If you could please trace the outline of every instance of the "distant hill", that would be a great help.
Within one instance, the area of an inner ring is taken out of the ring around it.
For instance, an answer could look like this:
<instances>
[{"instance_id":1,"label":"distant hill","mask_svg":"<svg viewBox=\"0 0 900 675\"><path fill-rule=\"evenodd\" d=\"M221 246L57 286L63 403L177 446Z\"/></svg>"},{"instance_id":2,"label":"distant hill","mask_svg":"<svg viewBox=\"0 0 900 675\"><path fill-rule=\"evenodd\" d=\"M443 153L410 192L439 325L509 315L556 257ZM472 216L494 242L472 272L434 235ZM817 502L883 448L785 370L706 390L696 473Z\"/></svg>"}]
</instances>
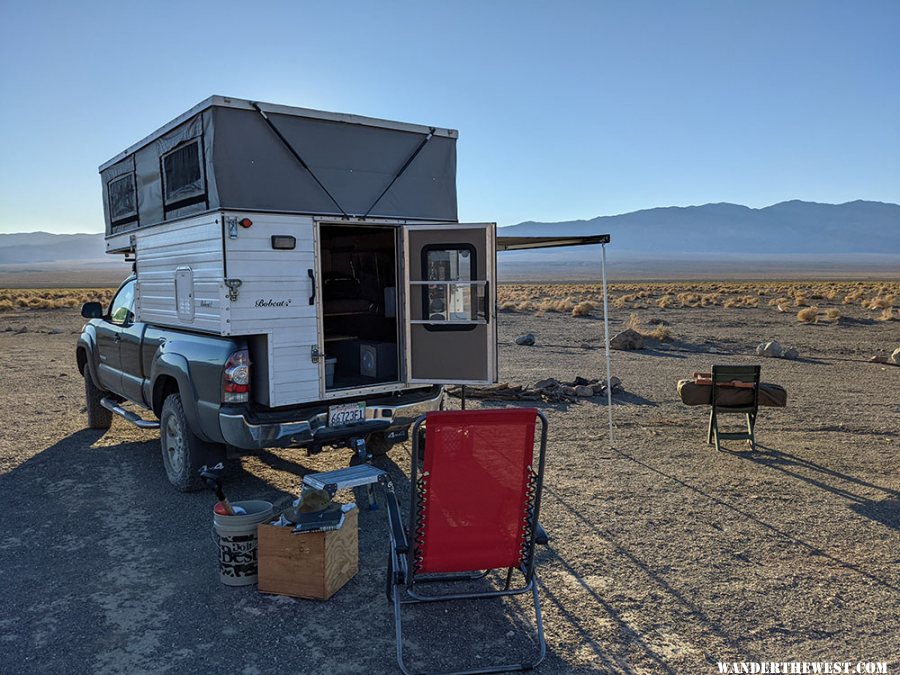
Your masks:
<instances>
[{"instance_id":1,"label":"distant hill","mask_svg":"<svg viewBox=\"0 0 900 675\"><path fill-rule=\"evenodd\" d=\"M115 261L121 261L121 256L111 256L106 254L103 234L55 234L44 232L28 233L0 234L0 264L22 264L44 262L79 261L91 261L100 264Z\"/></svg>"},{"instance_id":2,"label":"distant hill","mask_svg":"<svg viewBox=\"0 0 900 675\"><path fill-rule=\"evenodd\" d=\"M900 205L880 202L856 201L843 204L824 204L794 200L758 209L735 204L721 203L698 206L654 208L613 216L601 216L594 219L551 223L527 222L500 229L501 235L538 236L603 233L612 235L611 247L620 252L638 252L645 255L714 253L741 254L768 253L779 254L900 253Z\"/></svg>"},{"instance_id":3,"label":"distant hill","mask_svg":"<svg viewBox=\"0 0 900 675\"><path fill-rule=\"evenodd\" d=\"M737 278L900 278L900 204L860 201L837 205L797 201L789 201L758 209L727 203L648 209L625 214L554 223L528 222L499 229L499 236L534 236L611 234L608 257L611 279ZM599 246L502 253L498 261L501 280L539 280L596 279L599 273Z\"/></svg>"}]
</instances>

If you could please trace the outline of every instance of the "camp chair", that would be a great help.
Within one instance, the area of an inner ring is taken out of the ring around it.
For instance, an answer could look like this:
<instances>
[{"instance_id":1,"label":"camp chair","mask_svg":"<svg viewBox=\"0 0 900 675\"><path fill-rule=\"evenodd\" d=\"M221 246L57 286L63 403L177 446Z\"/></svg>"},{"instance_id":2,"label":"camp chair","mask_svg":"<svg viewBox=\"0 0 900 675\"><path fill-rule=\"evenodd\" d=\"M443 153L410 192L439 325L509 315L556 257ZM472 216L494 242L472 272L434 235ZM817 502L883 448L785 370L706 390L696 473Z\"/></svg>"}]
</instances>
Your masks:
<instances>
[{"instance_id":1,"label":"camp chair","mask_svg":"<svg viewBox=\"0 0 900 675\"><path fill-rule=\"evenodd\" d=\"M534 549L544 470L547 429L546 417L534 408L428 412L414 422L411 476L411 502L408 529L404 529L395 495L387 493L391 543L388 565L387 592L393 603L398 663L402 672L409 673L404 661L401 610L405 604L483 598L493 598L532 592L540 653L534 661L453 671L459 673L484 673L532 669L544 659L546 651L534 566ZM422 585L431 582L459 582L482 578L495 569L507 569L504 589L445 593L423 592ZM536 419L542 424L538 457L534 452ZM523 575L520 586L510 588L515 569ZM425 435L423 460L419 460L421 437Z\"/></svg>"},{"instance_id":2,"label":"camp chair","mask_svg":"<svg viewBox=\"0 0 900 675\"><path fill-rule=\"evenodd\" d=\"M712 377L711 406L708 430L707 444L712 444L714 440L717 451L721 451L720 440L724 439L741 440L750 440L751 449L755 450L755 438L754 431L758 408L758 400L761 365L751 365L731 366L712 366ZM752 403L741 405L721 405L718 401L723 387L744 387L752 389ZM718 426L718 417L719 413L734 413L746 415L746 432L720 432Z\"/></svg>"}]
</instances>

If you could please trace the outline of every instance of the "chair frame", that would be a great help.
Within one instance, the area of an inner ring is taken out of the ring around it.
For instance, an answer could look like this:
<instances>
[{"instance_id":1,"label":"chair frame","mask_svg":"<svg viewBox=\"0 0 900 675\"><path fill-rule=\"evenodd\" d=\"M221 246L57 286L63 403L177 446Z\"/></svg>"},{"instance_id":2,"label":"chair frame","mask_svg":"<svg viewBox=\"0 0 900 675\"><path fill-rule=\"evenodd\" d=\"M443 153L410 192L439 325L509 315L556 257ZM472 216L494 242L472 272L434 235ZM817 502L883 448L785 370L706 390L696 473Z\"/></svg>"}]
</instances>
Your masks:
<instances>
[{"instance_id":1,"label":"chair frame","mask_svg":"<svg viewBox=\"0 0 900 675\"><path fill-rule=\"evenodd\" d=\"M752 451L756 449L755 436L755 424L758 413L759 401L759 390L761 371L761 365L735 365L719 366L713 365L712 370L711 406L708 429L707 443L715 445L717 451L722 451L720 440L749 440ZM725 406L718 403L718 389L735 380L752 384L752 404L739 406ZM719 413L738 414L746 414L746 432L720 432L718 426L718 417Z\"/></svg>"},{"instance_id":2,"label":"chair frame","mask_svg":"<svg viewBox=\"0 0 900 675\"><path fill-rule=\"evenodd\" d=\"M422 439L422 425L427 423L427 414L420 416L412 426L413 444L410 479L412 499L408 522L408 529L404 530L396 497L391 490L387 493L389 530L391 543L388 561L387 588L389 599L393 603L397 660L401 672L410 675L403 657L403 643L401 609L402 605L465 599L496 598L531 592L534 606L539 652L537 658L532 662L505 664L445 672L441 675L461 675L469 673L493 673L534 669L547 655L535 570L534 551L544 476L548 423L544 413L535 409L536 418L541 420L540 448L534 489L529 506L529 528L526 534L526 555L518 569L523 575L522 586L510 588L515 568L508 568L504 589L497 591L425 594L416 589L416 585L439 582L469 581L485 577L492 570L435 574L416 573L414 564L417 552L414 544L409 544L407 532L415 532L417 526L416 519L421 499L419 493L419 450Z\"/></svg>"}]
</instances>

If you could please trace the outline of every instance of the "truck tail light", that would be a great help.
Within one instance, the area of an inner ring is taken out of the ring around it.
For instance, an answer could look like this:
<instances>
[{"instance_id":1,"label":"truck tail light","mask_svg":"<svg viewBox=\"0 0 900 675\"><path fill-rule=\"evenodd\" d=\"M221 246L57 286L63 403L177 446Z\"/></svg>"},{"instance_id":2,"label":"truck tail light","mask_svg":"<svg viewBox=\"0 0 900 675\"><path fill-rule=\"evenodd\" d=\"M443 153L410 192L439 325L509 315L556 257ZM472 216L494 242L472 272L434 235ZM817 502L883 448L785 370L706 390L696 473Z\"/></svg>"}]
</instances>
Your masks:
<instances>
[{"instance_id":1,"label":"truck tail light","mask_svg":"<svg viewBox=\"0 0 900 675\"><path fill-rule=\"evenodd\" d=\"M229 357L225 365L223 373L222 399L224 403L243 403L248 401L250 384L250 362L248 350L244 349L235 352Z\"/></svg>"}]
</instances>

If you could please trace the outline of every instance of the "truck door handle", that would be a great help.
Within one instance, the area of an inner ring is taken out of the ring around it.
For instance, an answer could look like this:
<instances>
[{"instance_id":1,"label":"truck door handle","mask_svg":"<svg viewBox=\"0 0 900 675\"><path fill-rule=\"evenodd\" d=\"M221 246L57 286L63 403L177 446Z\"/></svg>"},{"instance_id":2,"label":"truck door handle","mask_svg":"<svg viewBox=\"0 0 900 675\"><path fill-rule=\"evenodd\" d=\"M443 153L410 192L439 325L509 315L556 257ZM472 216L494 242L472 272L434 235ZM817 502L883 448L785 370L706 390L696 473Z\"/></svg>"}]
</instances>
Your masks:
<instances>
[{"instance_id":1,"label":"truck door handle","mask_svg":"<svg viewBox=\"0 0 900 675\"><path fill-rule=\"evenodd\" d=\"M309 305L314 305L316 296L316 284L315 275L313 269L308 269L308 276L311 282L311 293L309 299Z\"/></svg>"}]
</instances>

